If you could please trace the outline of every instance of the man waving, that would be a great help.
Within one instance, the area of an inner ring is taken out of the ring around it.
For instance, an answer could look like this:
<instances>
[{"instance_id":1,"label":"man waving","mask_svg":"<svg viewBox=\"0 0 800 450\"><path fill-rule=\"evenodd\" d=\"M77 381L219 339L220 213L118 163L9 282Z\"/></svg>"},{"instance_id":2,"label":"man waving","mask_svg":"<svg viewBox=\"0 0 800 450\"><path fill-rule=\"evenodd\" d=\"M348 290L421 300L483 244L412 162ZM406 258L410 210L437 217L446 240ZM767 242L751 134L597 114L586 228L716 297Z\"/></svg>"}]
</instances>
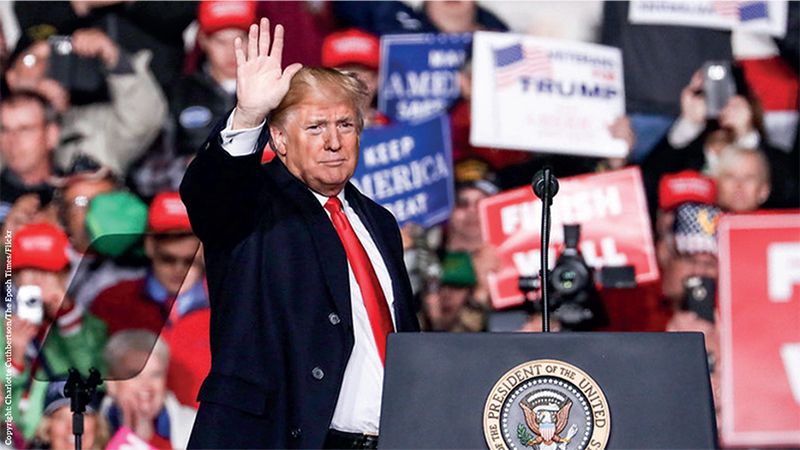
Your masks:
<instances>
[{"instance_id":1,"label":"man waving","mask_svg":"<svg viewBox=\"0 0 800 450\"><path fill-rule=\"evenodd\" d=\"M185 175L180 191L195 233L204 243L212 315L211 324L212 368L198 395L200 406L189 447L198 448L367 448L377 446L386 340L388 333L419 330L404 262L398 225L390 213L360 193L349 181L357 164L366 88L355 76L332 69L304 68L295 63L282 70L283 28L277 24L270 49L269 21L263 20L250 28L247 43L235 41L237 65L237 105L232 114L217 126ZM260 165L263 150L276 152L272 163Z\"/></svg>"}]
</instances>

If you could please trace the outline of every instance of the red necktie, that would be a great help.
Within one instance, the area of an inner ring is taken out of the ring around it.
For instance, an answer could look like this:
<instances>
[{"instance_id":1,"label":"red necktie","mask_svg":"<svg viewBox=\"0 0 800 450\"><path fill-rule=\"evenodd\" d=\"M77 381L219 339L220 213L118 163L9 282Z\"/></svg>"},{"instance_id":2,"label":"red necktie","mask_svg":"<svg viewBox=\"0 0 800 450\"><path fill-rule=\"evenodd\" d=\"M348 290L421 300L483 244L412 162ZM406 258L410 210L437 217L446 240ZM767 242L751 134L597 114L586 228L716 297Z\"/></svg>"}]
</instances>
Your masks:
<instances>
[{"instance_id":1,"label":"red necktie","mask_svg":"<svg viewBox=\"0 0 800 450\"><path fill-rule=\"evenodd\" d=\"M393 326L389 309L382 289L373 267L363 246L356 235L349 221L343 211L341 201L336 197L330 197L324 208L330 213L332 221L344 247L348 261L358 283L367 312L374 338L381 361L385 362L385 353L386 339L389 333L393 331Z\"/></svg>"}]
</instances>

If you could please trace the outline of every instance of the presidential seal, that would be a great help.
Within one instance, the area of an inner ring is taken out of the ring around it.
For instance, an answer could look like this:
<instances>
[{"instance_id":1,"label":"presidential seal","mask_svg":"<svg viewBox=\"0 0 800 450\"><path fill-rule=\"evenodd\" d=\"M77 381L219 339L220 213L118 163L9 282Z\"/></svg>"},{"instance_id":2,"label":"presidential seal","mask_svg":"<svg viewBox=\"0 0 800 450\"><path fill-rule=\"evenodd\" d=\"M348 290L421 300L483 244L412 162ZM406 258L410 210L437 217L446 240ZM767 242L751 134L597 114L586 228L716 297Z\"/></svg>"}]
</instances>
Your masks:
<instances>
[{"instance_id":1,"label":"presidential seal","mask_svg":"<svg viewBox=\"0 0 800 450\"><path fill-rule=\"evenodd\" d=\"M610 431L610 416L607 401L599 385L585 372L573 365L557 360L533 360L515 367L503 375L490 392L484 408L484 434L489 449L503 450L508 449L562 450L585 449L597 450L606 448Z\"/></svg>"}]
</instances>

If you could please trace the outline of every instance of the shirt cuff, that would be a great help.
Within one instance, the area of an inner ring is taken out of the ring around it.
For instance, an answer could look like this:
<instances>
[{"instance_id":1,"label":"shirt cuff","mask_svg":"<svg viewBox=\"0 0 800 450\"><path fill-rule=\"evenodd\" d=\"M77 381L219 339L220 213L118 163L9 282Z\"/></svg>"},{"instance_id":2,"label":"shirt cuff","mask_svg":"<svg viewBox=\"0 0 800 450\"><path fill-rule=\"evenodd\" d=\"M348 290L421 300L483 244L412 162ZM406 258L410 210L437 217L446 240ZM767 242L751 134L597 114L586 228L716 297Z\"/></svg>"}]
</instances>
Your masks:
<instances>
[{"instance_id":1,"label":"shirt cuff","mask_svg":"<svg viewBox=\"0 0 800 450\"><path fill-rule=\"evenodd\" d=\"M257 152L256 145L262 129L266 123L266 119L256 127L252 128L233 130L232 126L235 109L227 119L226 126L220 133L223 149L232 156L244 156L253 154Z\"/></svg>"},{"instance_id":2,"label":"shirt cuff","mask_svg":"<svg viewBox=\"0 0 800 450\"><path fill-rule=\"evenodd\" d=\"M668 142L672 147L677 149L686 147L700 135L705 127L705 124L698 124L690 121L682 117L679 117L671 128L668 134Z\"/></svg>"}]
</instances>

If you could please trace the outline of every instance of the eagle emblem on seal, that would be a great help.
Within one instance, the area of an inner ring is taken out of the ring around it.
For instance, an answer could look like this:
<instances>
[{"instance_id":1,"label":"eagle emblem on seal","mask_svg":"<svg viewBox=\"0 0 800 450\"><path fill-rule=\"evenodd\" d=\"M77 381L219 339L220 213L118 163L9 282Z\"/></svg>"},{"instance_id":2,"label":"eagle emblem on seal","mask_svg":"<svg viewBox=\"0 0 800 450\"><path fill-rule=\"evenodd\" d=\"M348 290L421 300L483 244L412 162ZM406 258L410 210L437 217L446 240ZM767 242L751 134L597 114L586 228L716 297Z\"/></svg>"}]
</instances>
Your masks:
<instances>
[{"instance_id":1,"label":"eagle emblem on seal","mask_svg":"<svg viewBox=\"0 0 800 450\"><path fill-rule=\"evenodd\" d=\"M533 437L525 430L523 425L519 423L518 436L522 444L527 447L531 447L538 450L563 450L577 432L577 426L573 424L563 437L562 434L568 425L572 401L559 393L551 390L541 390L535 392L519 404L523 411L527 428L534 433Z\"/></svg>"}]
</instances>

